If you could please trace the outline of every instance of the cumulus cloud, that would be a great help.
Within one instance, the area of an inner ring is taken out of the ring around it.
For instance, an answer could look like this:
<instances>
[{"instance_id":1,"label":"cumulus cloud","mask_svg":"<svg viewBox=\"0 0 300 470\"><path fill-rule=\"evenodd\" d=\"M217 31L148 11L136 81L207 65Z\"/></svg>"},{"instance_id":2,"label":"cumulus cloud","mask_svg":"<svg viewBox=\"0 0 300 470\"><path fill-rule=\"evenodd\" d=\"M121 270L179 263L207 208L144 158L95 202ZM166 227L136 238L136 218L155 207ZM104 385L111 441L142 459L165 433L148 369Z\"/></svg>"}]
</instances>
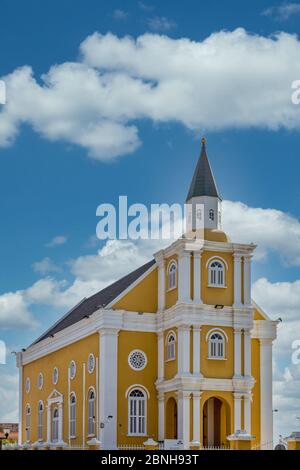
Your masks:
<instances>
[{"instance_id":1,"label":"cumulus cloud","mask_svg":"<svg viewBox=\"0 0 300 470\"><path fill-rule=\"evenodd\" d=\"M148 23L149 28L154 31L160 32L167 32L176 27L176 22L163 16L154 16L156 17L149 18Z\"/></svg>"},{"instance_id":2,"label":"cumulus cloud","mask_svg":"<svg viewBox=\"0 0 300 470\"><path fill-rule=\"evenodd\" d=\"M17 328L32 327L36 326L36 322L32 314L29 312L28 307L24 299L22 291L18 291L14 292L8 292L0 295L0 328Z\"/></svg>"},{"instance_id":3,"label":"cumulus cloud","mask_svg":"<svg viewBox=\"0 0 300 470\"><path fill-rule=\"evenodd\" d=\"M9 372L5 369L3 367L0 371L0 416L1 422L18 422L18 374L16 373Z\"/></svg>"},{"instance_id":4,"label":"cumulus cloud","mask_svg":"<svg viewBox=\"0 0 300 470\"><path fill-rule=\"evenodd\" d=\"M46 245L46 247L54 247L62 245L66 243L67 241L67 237L63 235L58 235L51 239Z\"/></svg>"},{"instance_id":5,"label":"cumulus cloud","mask_svg":"<svg viewBox=\"0 0 300 470\"><path fill-rule=\"evenodd\" d=\"M37 133L52 141L60 140L82 147L92 158L106 160L134 152L141 144L138 133L139 122L144 118L156 123L177 122L194 131L250 127L299 129L300 108L291 103L291 84L300 74L300 43L296 36L282 32L270 37L249 34L242 27L232 31L219 31L199 42L188 39L175 39L157 34L145 34L134 39L130 37L118 37L110 33L103 35L96 33L86 38L80 46L80 59L76 62L67 62L53 66L38 80L30 66L21 67L5 77L7 92L7 102L0 114L0 146L12 145L17 136L23 123L29 124Z\"/></svg>"},{"instance_id":6,"label":"cumulus cloud","mask_svg":"<svg viewBox=\"0 0 300 470\"><path fill-rule=\"evenodd\" d=\"M41 260L36 262L32 264L34 271L35 271L43 275L52 272L57 272L61 271L61 268L54 263L49 257L46 257Z\"/></svg>"}]
</instances>

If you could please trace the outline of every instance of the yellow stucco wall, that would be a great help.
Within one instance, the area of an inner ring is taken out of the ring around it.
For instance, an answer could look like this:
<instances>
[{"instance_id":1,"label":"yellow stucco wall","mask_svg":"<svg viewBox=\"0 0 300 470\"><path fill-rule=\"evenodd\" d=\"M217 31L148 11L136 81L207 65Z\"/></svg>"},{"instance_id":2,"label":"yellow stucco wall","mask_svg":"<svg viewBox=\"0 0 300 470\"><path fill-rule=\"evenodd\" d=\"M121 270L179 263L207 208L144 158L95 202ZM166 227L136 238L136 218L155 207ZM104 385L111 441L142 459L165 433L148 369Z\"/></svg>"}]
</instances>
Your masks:
<instances>
[{"instance_id":1,"label":"yellow stucco wall","mask_svg":"<svg viewBox=\"0 0 300 470\"><path fill-rule=\"evenodd\" d=\"M123 297L117 302L113 306L114 309L122 309L130 311L135 311L150 312L152 313L157 311L157 289L158 283L157 276L157 269L155 269L151 272L141 281Z\"/></svg>"},{"instance_id":2,"label":"yellow stucco wall","mask_svg":"<svg viewBox=\"0 0 300 470\"><path fill-rule=\"evenodd\" d=\"M118 413L117 434L118 444L129 444L131 443L140 444L145 441L145 437L128 436L128 405L126 395L128 388L134 385L140 385L145 387L148 391L150 395L147 404L147 414L148 418L147 435L157 439L157 422L158 414L155 382L157 378L157 335L154 333L148 333L132 331L121 331L119 335L118 360ZM128 354L135 349L140 349L146 353L148 362L145 368L140 371L136 371L131 368L128 363Z\"/></svg>"},{"instance_id":3,"label":"yellow stucco wall","mask_svg":"<svg viewBox=\"0 0 300 470\"><path fill-rule=\"evenodd\" d=\"M226 342L226 359L222 360L208 359L208 344L206 341L206 337L208 332L213 329L218 329L219 328L206 325L201 327L201 364L200 368L201 372L205 377L212 378L232 378L234 371L234 348L233 329L229 327L223 327L219 329L227 334L228 338L228 342Z\"/></svg>"},{"instance_id":4,"label":"yellow stucco wall","mask_svg":"<svg viewBox=\"0 0 300 470\"><path fill-rule=\"evenodd\" d=\"M77 434L76 439L72 439L72 443L82 443L82 411L83 407L82 392L83 363L87 363L89 354L93 353L96 359L99 355L99 335L96 333L86 338L76 342L64 348L58 350L23 367L23 411L22 442L26 441L25 432L25 408L28 403L31 408L31 426L30 441L35 442L38 437L37 433L38 413L38 403L41 399L44 405L43 428L43 440L46 441L47 423L47 415L46 411L47 399L54 389L55 389L63 395L63 439L68 443L68 367L73 359L76 363L76 376L71 382L71 392L75 392L77 400ZM86 369L86 384L85 391L87 396L89 387L93 386L97 392L96 379L96 365L91 375ZM58 382L55 386L52 381L52 374L54 367L58 367L59 373ZM39 390L37 385L38 375L42 371L44 378L43 390ZM31 383L30 392L27 394L25 390L25 381L28 376ZM86 417L87 415L87 402L86 404Z\"/></svg>"}]
</instances>

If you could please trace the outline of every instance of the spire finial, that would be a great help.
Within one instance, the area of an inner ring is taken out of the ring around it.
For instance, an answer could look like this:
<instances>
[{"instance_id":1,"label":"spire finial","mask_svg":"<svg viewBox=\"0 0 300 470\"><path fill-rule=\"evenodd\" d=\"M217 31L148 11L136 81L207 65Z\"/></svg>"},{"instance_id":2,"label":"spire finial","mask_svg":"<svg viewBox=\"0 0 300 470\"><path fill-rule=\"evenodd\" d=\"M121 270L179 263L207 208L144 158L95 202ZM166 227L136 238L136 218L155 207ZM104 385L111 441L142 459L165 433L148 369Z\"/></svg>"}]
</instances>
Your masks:
<instances>
[{"instance_id":1,"label":"spire finial","mask_svg":"<svg viewBox=\"0 0 300 470\"><path fill-rule=\"evenodd\" d=\"M206 138L203 136L201 140L202 145L205 145L206 143Z\"/></svg>"}]
</instances>

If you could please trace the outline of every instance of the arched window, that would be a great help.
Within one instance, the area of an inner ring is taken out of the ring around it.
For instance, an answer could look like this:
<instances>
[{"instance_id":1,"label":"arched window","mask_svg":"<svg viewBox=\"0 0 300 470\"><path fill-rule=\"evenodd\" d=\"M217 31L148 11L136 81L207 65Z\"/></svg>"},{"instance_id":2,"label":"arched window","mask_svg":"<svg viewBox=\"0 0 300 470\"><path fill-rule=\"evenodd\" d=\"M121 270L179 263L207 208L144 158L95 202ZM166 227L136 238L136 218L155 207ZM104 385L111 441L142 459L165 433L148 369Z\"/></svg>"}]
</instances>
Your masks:
<instances>
[{"instance_id":1,"label":"arched window","mask_svg":"<svg viewBox=\"0 0 300 470\"><path fill-rule=\"evenodd\" d=\"M26 441L29 442L30 440L30 427L31 413L31 409L29 405L27 405L26 408L26 423L25 421L26 427Z\"/></svg>"},{"instance_id":2,"label":"arched window","mask_svg":"<svg viewBox=\"0 0 300 470\"><path fill-rule=\"evenodd\" d=\"M88 393L88 436L95 435L95 393L93 389L90 389Z\"/></svg>"},{"instance_id":3,"label":"arched window","mask_svg":"<svg viewBox=\"0 0 300 470\"><path fill-rule=\"evenodd\" d=\"M43 403L41 400L38 405L38 440L42 440L43 436L43 412L44 410Z\"/></svg>"},{"instance_id":4,"label":"arched window","mask_svg":"<svg viewBox=\"0 0 300 470\"><path fill-rule=\"evenodd\" d=\"M70 398L69 408L70 412L69 417L69 432L70 438L72 438L76 437L76 397L74 393L71 393Z\"/></svg>"},{"instance_id":5,"label":"arched window","mask_svg":"<svg viewBox=\"0 0 300 470\"><path fill-rule=\"evenodd\" d=\"M210 262L208 272L208 276L209 284L210 286L223 287L225 286L225 270L224 265L220 260L216 259Z\"/></svg>"},{"instance_id":6,"label":"arched window","mask_svg":"<svg viewBox=\"0 0 300 470\"><path fill-rule=\"evenodd\" d=\"M128 434L134 436L142 435L146 435L146 424L147 400L145 392L141 389L135 388L129 393L128 398Z\"/></svg>"},{"instance_id":7,"label":"arched window","mask_svg":"<svg viewBox=\"0 0 300 470\"><path fill-rule=\"evenodd\" d=\"M172 261L169 266L168 271L168 289L171 289L176 288L177 284L177 265L175 261Z\"/></svg>"},{"instance_id":8,"label":"arched window","mask_svg":"<svg viewBox=\"0 0 300 470\"><path fill-rule=\"evenodd\" d=\"M167 337L167 360L174 360L176 356L176 351L175 347L176 343L176 337L174 332L170 332Z\"/></svg>"},{"instance_id":9,"label":"arched window","mask_svg":"<svg viewBox=\"0 0 300 470\"><path fill-rule=\"evenodd\" d=\"M56 408L53 410L52 423L52 442L56 442L58 441L58 437L59 419L59 412L58 408Z\"/></svg>"},{"instance_id":10,"label":"arched window","mask_svg":"<svg viewBox=\"0 0 300 470\"><path fill-rule=\"evenodd\" d=\"M208 345L209 343L209 358L225 358L225 340L223 335L219 332L214 332L210 333Z\"/></svg>"}]
</instances>

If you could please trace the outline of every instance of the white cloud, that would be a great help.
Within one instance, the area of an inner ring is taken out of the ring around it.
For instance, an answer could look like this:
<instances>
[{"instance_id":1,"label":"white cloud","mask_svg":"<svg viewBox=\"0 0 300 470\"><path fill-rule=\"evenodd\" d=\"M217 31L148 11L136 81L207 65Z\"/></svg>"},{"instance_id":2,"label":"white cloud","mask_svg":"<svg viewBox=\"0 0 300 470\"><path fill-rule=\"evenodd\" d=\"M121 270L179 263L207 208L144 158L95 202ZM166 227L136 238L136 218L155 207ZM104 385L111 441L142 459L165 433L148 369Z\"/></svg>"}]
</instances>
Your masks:
<instances>
[{"instance_id":1,"label":"white cloud","mask_svg":"<svg viewBox=\"0 0 300 470\"><path fill-rule=\"evenodd\" d=\"M265 9L262 13L262 15L266 16L273 17L277 20L287 20L292 16L300 13L300 4L298 3L284 3L278 6L273 6Z\"/></svg>"},{"instance_id":2,"label":"white cloud","mask_svg":"<svg viewBox=\"0 0 300 470\"><path fill-rule=\"evenodd\" d=\"M115 20L125 21L128 17L128 13L126 11L119 9L115 9L112 15Z\"/></svg>"},{"instance_id":3,"label":"white cloud","mask_svg":"<svg viewBox=\"0 0 300 470\"><path fill-rule=\"evenodd\" d=\"M54 263L49 257L46 257L41 260L36 262L32 264L34 271L35 271L43 275L48 273L51 272L57 272L61 271L61 268Z\"/></svg>"},{"instance_id":4,"label":"white cloud","mask_svg":"<svg viewBox=\"0 0 300 470\"><path fill-rule=\"evenodd\" d=\"M36 326L36 322L33 317L29 311L23 296L23 291L18 291L14 292L8 292L0 295L0 328L19 328L32 327Z\"/></svg>"},{"instance_id":5,"label":"white cloud","mask_svg":"<svg viewBox=\"0 0 300 470\"><path fill-rule=\"evenodd\" d=\"M66 243L67 241L67 237L62 235L57 235L59 236L56 236L46 244L46 247L54 247L62 245Z\"/></svg>"},{"instance_id":6,"label":"white cloud","mask_svg":"<svg viewBox=\"0 0 300 470\"><path fill-rule=\"evenodd\" d=\"M88 37L80 46L80 58L78 62L67 62L53 66L38 82L29 66L21 67L5 77L7 92L7 102L0 114L0 146L12 145L23 123L29 124L37 133L52 141L61 140L84 148L92 158L104 160L134 152L140 144L137 128L141 119L149 119L153 122L179 122L191 130L217 129L251 127L299 129L300 108L291 103L291 83L300 76L300 43L296 36L284 32L270 37L249 34L242 27L230 32L218 31L200 42L187 39L174 39L156 34L145 34L135 39L128 37L119 38L111 33L103 35L96 33ZM226 108L226 113L219 111Z\"/></svg>"},{"instance_id":7,"label":"white cloud","mask_svg":"<svg viewBox=\"0 0 300 470\"><path fill-rule=\"evenodd\" d=\"M2 367L0 370L0 416L1 422L18 422L18 373L11 373Z\"/></svg>"},{"instance_id":8,"label":"white cloud","mask_svg":"<svg viewBox=\"0 0 300 470\"><path fill-rule=\"evenodd\" d=\"M148 21L148 25L151 30L159 32L159 31L166 32L167 32L176 27L176 23L174 21L163 16L157 16L150 18Z\"/></svg>"}]
</instances>

